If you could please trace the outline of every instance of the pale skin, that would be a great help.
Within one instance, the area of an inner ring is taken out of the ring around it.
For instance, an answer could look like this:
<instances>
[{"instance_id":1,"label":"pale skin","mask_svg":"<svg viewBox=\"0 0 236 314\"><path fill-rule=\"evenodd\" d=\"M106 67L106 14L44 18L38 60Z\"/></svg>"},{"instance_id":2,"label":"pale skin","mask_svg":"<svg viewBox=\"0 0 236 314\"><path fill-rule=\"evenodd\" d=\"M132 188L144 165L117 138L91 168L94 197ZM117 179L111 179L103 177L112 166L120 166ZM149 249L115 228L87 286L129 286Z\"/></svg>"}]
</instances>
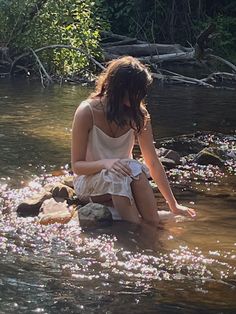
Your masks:
<instances>
[{"instance_id":1,"label":"pale skin","mask_svg":"<svg viewBox=\"0 0 236 314\"><path fill-rule=\"evenodd\" d=\"M109 170L121 175L128 176L132 174L128 166L120 159L104 159L96 161L86 161L86 152L89 132L93 125L93 121L90 109L87 104L82 104L77 109L74 118L72 129L72 152L71 150L73 172L78 175L90 175L98 173L103 169ZM93 198L93 201L103 203L111 198L113 205L118 211L122 219L138 224L144 221L157 227L159 223L159 218L156 206L156 201L151 187L145 174L141 173L139 180L133 180L131 184L132 191L135 202L131 205L129 199L126 197L114 195L105 195ZM183 215L194 218L196 214L194 210L185 206L178 204L173 194L171 189L163 167L157 156L153 142L153 135L150 121L148 121L145 127L137 136L143 158L145 163L149 169L151 176L157 185L161 193L167 202L171 212L176 215ZM108 135L118 137L124 134L130 129L129 125L123 128L119 128L114 122L109 125L105 116L104 111L101 107L100 99L87 99L93 109L94 116L96 121L96 125ZM124 105L129 106L129 101L127 97L123 101ZM106 97L102 97L102 102L105 107L106 101Z\"/></svg>"}]
</instances>

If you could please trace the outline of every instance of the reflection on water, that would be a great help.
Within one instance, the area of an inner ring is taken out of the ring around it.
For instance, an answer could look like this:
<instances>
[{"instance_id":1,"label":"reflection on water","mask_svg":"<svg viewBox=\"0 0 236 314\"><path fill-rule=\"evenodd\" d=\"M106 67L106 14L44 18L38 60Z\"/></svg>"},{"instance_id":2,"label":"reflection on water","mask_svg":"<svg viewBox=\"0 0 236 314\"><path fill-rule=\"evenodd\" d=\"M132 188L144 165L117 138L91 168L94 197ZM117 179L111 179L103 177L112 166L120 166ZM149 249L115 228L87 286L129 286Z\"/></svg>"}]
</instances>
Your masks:
<instances>
[{"instance_id":1,"label":"reflection on water","mask_svg":"<svg viewBox=\"0 0 236 314\"><path fill-rule=\"evenodd\" d=\"M235 192L236 183L233 174L233 164L228 163L223 169L211 166L199 166L188 168L188 164L168 172L178 198L185 204L190 204L198 209L198 218L194 221L186 219L166 223L158 230L146 229L125 223L115 223L112 227L84 232L79 229L77 224L44 226L37 224L37 218L18 218L12 210L21 199L31 195L33 191L41 189L42 181L50 182L56 178L40 176L68 163L70 158L70 136L71 120L77 104L89 94L89 89L76 86L51 87L43 90L37 83L28 85L24 82L0 82L0 160L1 164L0 175L1 186L0 207L0 313L119 313L123 312L138 313L230 313L236 312L236 263ZM152 115L155 138L191 133L200 130L214 131L233 134L236 119L233 92L189 87L153 87L149 100L149 109ZM232 137L223 136L219 145L233 145ZM160 200L160 208L165 208L164 202Z\"/></svg>"}]
</instances>

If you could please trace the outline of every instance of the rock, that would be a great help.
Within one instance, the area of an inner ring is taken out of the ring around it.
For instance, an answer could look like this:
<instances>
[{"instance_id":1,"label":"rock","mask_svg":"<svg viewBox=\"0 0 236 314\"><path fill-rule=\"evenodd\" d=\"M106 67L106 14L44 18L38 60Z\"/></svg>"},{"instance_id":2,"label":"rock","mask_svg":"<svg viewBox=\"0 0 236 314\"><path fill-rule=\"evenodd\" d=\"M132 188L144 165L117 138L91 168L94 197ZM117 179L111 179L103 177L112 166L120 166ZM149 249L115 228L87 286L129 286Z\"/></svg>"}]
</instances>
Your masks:
<instances>
[{"instance_id":1,"label":"rock","mask_svg":"<svg viewBox=\"0 0 236 314\"><path fill-rule=\"evenodd\" d=\"M90 203L78 209L80 224L81 228L86 227L100 227L104 226L111 225L113 220L112 215L108 208L108 207L105 206L100 204L94 203Z\"/></svg>"},{"instance_id":2,"label":"rock","mask_svg":"<svg viewBox=\"0 0 236 314\"><path fill-rule=\"evenodd\" d=\"M183 156L190 154L197 153L201 150L205 148L207 144L199 139L192 136L180 136L173 139L173 138L163 141L160 142L159 145L164 147L170 150L180 153L182 157Z\"/></svg>"},{"instance_id":3,"label":"rock","mask_svg":"<svg viewBox=\"0 0 236 314\"><path fill-rule=\"evenodd\" d=\"M174 161L171 159L163 157L160 157L160 160L163 166L167 169L171 169L175 167L176 165L175 161Z\"/></svg>"},{"instance_id":4,"label":"rock","mask_svg":"<svg viewBox=\"0 0 236 314\"><path fill-rule=\"evenodd\" d=\"M181 164L181 157L179 153L170 149L167 149L163 147L162 147L158 149L156 149L157 156L162 157L173 160L177 166L178 163L179 164Z\"/></svg>"},{"instance_id":5,"label":"rock","mask_svg":"<svg viewBox=\"0 0 236 314\"><path fill-rule=\"evenodd\" d=\"M58 184L55 184L51 191L53 197L57 197L65 199L69 199L74 197L75 193L73 189L70 187L61 183L56 183Z\"/></svg>"},{"instance_id":6,"label":"rock","mask_svg":"<svg viewBox=\"0 0 236 314\"><path fill-rule=\"evenodd\" d=\"M205 148L198 153L194 159L194 163L195 162L202 165L206 165L210 164L219 166L220 167L224 165L224 161L215 153L209 149Z\"/></svg>"},{"instance_id":7,"label":"rock","mask_svg":"<svg viewBox=\"0 0 236 314\"><path fill-rule=\"evenodd\" d=\"M61 212L65 211L68 212L68 207L66 201L63 199L58 199L50 198L52 199L45 200L41 206L40 208L40 212L41 212L44 214L48 214L56 212Z\"/></svg>"},{"instance_id":8,"label":"rock","mask_svg":"<svg viewBox=\"0 0 236 314\"><path fill-rule=\"evenodd\" d=\"M43 186L44 190L51 193L55 185L55 183L47 183L47 184Z\"/></svg>"},{"instance_id":9,"label":"rock","mask_svg":"<svg viewBox=\"0 0 236 314\"><path fill-rule=\"evenodd\" d=\"M65 224L71 221L71 219L75 217L73 216L79 217L77 216L75 207L68 207L67 203L65 200L61 201L61 198L58 202L56 199L50 198L52 199L46 200L44 201L40 209L41 212L39 216L40 218L39 223L45 225L57 223ZM78 223L78 218L77 221Z\"/></svg>"},{"instance_id":10,"label":"rock","mask_svg":"<svg viewBox=\"0 0 236 314\"><path fill-rule=\"evenodd\" d=\"M18 205L17 210L17 214L22 217L32 216L36 216L39 214L41 205L42 205L45 200L52 198L52 193L45 191L45 192L33 195L32 198L24 200L21 204Z\"/></svg>"},{"instance_id":11,"label":"rock","mask_svg":"<svg viewBox=\"0 0 236 314\"><path fill-rule=\"evenodd\" d=\"M65 176L67 177L63 178L62 183L63 184L73 189L74 189L74 183L73 179L74 181L74 176Z\"/></svg>"},{"instance_id":12,"label":"rock","mask_svg":"<svg viewBox=\"0 0 236 314\"><path fill-rule=\"evenodd\" d=\"M75 212L64 211L62 212L56 212L48 214L44 214L40 215L40 218L39 223L43 225L47 225L56 223L65 224L69 223L73 217L74 213Z\"/></svg>"},{"instance_id":13,"label":"rock","mask_svg":"<svg viewBox=\"0 0 236 314\"><path fill-rule=\"evenodd\" d=\"M81 204L81 203L75 193L73 187L73 176L69 176L65 178L63 178L62 182L53 183L49 183L44 186L44 188L45 190L53 193L53 197L58 201L60 201L59 199L65 200L66 199L68 205L73 205L73 204L77 205Z\"/></svg>"}]
</instances>

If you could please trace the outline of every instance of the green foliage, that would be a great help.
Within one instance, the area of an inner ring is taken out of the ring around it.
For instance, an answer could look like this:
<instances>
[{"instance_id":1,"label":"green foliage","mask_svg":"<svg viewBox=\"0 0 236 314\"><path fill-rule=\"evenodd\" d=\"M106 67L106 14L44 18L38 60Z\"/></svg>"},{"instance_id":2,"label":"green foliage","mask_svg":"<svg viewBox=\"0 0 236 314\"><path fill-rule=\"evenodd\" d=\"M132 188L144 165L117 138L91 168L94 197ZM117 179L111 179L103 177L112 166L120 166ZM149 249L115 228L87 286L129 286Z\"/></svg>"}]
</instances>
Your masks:
<instances>
[{"instance_id":1,"label":"green foliage","mask_svg":"<svg viewBox=\"0 0 236 314\"><path fill-rule=\"evenodd\" d=\"M81 48L95 57L99 55L99 49L98 44L100 23L99 18L95 17L93 13L95 3L88 0L32 0L14 0L10 1L4 0L0 0L0 41L9 47L12 53L19 54L25 49L30 47L34 49L45 46L56 44L61 44L70 45ZM47 50L39 54L41 60L50 72L60 74L69 74L88 66L89 62L85 56L75 51L63 49L64 50Z\"/></svg>"},{"instance_id":2,"label":"green foliage","mask_svg":"<svg viewBox=\"0 0 236 314\"><path fill-rule=\"evenodd\" d=\"M197 22L197 27L199 31L204 28L211 23L214 23L216 27L216 34L215 38L213 38L211 42L211 46L216 53L236 61L235 46L236 48L236 17L226 16L220 14L213 18L208 17L205 22Z\"/></svg>"}]
</instances>

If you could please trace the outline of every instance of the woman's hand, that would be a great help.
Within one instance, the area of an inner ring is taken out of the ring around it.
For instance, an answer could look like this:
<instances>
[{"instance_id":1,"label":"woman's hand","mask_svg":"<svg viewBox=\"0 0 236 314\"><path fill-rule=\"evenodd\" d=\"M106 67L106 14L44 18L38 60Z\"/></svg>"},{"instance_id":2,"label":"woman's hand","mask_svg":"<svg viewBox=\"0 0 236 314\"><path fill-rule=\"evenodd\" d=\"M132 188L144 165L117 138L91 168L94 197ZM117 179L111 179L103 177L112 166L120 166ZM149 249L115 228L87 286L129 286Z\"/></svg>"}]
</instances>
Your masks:
<instances>
[{"instance_id":1,"label":"woman's hand","mask_svg":"<svg viewBox=\"0 0 236 314\"><path fill-rule=\"evenodd\" d=\"M171 211L176 215L181 215L186 216L191 218L195 218L196 217L196 213L194 209L186 207L186 206L181 205L177 203L176 204L170 207Z\"/></svg>"},{"instance_id":2,"label":"woman's hand","mask_svg":"<svg viewBox=\"0 0 236 314\"><path fill-rule=\"evenodd\" d=\"M127 165L122 162L122 159L104 159L103 162L104 168L113 172L117 174L118 175L130 176L131 174L131 170Z\"/></svg>"}]
</instances>

